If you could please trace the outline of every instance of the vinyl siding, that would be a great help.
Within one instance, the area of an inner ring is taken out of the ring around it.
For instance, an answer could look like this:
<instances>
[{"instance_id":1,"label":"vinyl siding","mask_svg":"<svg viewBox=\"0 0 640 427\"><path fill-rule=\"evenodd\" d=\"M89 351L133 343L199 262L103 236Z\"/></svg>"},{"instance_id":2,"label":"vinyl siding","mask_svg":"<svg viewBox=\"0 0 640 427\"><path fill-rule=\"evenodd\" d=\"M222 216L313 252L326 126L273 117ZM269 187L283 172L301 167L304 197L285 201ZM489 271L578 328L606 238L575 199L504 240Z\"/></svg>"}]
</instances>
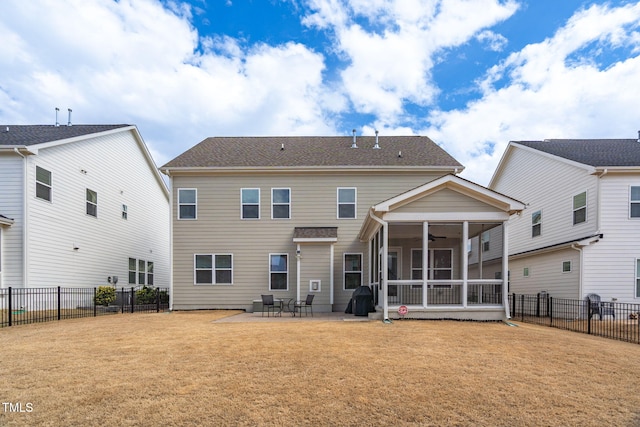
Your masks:
<instances>
[{"instance_id":1,"label":"vinyl siding","mask_svg":"<svg viewBox=\"0 0 640 427\"><path fill-rule=\"evenodd\" d=\"M294 227L338 227L338 241L334 247L334 310L345 309L353 290L343 290L343 253L363 253L363 267L365 282L368 260L366 255L367 243L359 242L357 235L369 208L373 205L439 177L431 174L347 173L336 172L331 174L321 173L188 176L172 176L172 187L175 199L178 188L198 188L197 221L177 220L175 202L173 207L174 295L174 309L214 308L250 308L251 301L259 298L262 293L268 292L268 253L289 253L289 291L271 291L277 297L296 297ZM234 284L230 286L193 286L193 253L234 253ZM240 215L240 188L260 188L261 206L260 220L241 220ZM357 219L337 219L337 187L357 187ZM291 219L271 219L271 188L291 188ZM321 302L329 293L328 281L322 280L322 294L315 298ZM301 289L308 289L308 281L301 283Z\"/></svg>"},{"instance_id":2,"label":"vinyl siding","mask_svg":"<svg viewBox=\"0 0 640 427\"><path fill-rule=\"evenodd\" d=\"M169 287L169 200L153 173L153 166L149 164L130 130L99 137L40 149L38 155L28 157L29 243L29 287L63 286L68 287L92 287L107 284L107 278L114 275L119 277L118 287L128 285L128 258L134 258L154 262L154 286ZM52 172L52 201L48 202L35 197L35 169L37 165ZM86 214L86 188L97 192L97 218ZM121 215L123 203L128 206L128 219L124 220Z\"/></svg>"},{"instance_id":3,"label":"vinyl siding","mask_svg":"<svg viewBox=\"0 0 640 427\"><path fill-rule=\"evenodd\" d=\"M13 153L9 154L0 154L0 214L13 219L14 223L9 227L4 227L2 238L2 263L0 275L0 286L5 287L21 287L23 282L23 195L23 179L24 161L18 154Z\"/></svg>"},{"instance_id":4,"label":"vinyl siding","mask_svg":"<svg viewBox=\"0 0 640 427\"><path fill-rule=\"evenodd\" d=\"M543 291L548 292L552 297L557 298L580 299L579 281L580 275L580 255L578 251L573 249L566 249L548 253L536 255L525 258L514 259L509 262L509 293L533 295ZM571 261L573 271L562 273L562 266L564 261ZM529 268L529 278L523 275L524 268Z\"/></svg>"},{"instance_id":5,"label":"vinyl siding","mask_svg":"<svg viewBox=\"0 0 640 427\"><path fill-rule=\"evenodd\" d=\"M640 176L606 174L601 180L602 213L601 218L601 231L604 237L596 243L585 249L584 294L597 293L605 300L615 298L620 302L636 303L640 302L635 296L635 260L640 257L640 218L629 218L629 196L630 186L640 186Z\"/></svg>"},{"instance_id":6,"label":"vinyl siding","mask_svg":"<svg viewBox=\"0 0 640 427\"><path fill-rule=\"evenodd\" d=\"M564 242L594 234L597 230L598 178L589 174L587 170L525 149L513 147L500 175L491 189L524 202L527 206L520 216L512 216L509 227L510 238L509 253L515 254ZM573 225L573 196L585 191L587 192L587 221L578 225ZM542 231L540 236L532 237L532 213L542 211Z\"/></svg>"}]
</instances>

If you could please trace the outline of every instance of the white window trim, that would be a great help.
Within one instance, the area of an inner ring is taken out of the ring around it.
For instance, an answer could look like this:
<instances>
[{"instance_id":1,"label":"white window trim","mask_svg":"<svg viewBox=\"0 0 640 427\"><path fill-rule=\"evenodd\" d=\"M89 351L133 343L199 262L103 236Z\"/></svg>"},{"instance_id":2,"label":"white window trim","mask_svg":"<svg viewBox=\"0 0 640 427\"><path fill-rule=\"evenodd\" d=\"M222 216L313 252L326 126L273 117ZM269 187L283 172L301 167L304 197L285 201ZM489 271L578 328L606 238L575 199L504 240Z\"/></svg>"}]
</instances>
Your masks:
<instances>
[{"instance_id":1,"label":"white window trim","mask_svg":"<svg viewBox=\"0 0 640 427\"><path fill-rule=\"evenodd\" d=\"M94 218L98 218L98 201L97 203L98 196L98 192L94 190L87 188L85 190L85 214ZM94 193L95 193L96 202L94 204L93 202L89 201L87 192L88 193L90 191ZM89 204L95 206L95 215L93 215L87 212L87 207Z\"/></svg>"},{"instance_id":2,"label":"white window trim","mask_svg":"<svg viewBox=\"0 0 640 427\"><path fill-rule=\"evenodd\" d=\"M530 268L528 267L524 267L523 270L523 277L529 277L531 276L530 272Z\"/></svg>"},{"instance_id":3,"label":"white window trim","mask_svg":"<svg viewBox=\"0 0 640 427\"><path fill-rule=\"evenodd\" d=\"M269 283L269 290L274 292L285 291L289 291L289 266L290 262L288 253L269 253L268 261L269 279L268 277ZM286 273L286 289L272 289L271 277L272 273ZM271 256L286 256L286 271L271 271Z\"/></svg>"},{"instance_id":4,"label":"white window trim","mask_svg":"<svg viewBox=\"0 0 640 427\"><path fill-rule=\"evenodd\" d=\"M271 219L276 220L290 220L292 216L292 195L291 188L279 187L271 188ZM285 203L274 203L274 190L288 190L289 194L288 213L288 218L274 218L274 206L276 205L280 206L281 205L285 205Z\"/></svg>"},{"instance_id":5,"label":"white window trim","mask_svg":"<svg viewBox=\"0 0 640 427\"><path fill-rule=\"evenodd\" d=\"M190 221L198 219L198 195L197 188L177 188L177 219L179 220ZM195 191L195 203L180 203L180 194L181 190L191 190ZM195 213L194 218L182 218L180 212L180 207L184 205L195 205Z\"/></svg>"},{"instance_id":6,"label":"white window trim","mask_svg":"<svg viewBox=\"0 0 640 427\"><path fill-rule=\"evenodd\" d=\"M248 187L240 189L240 217L242 220L253 221L261 219L261 193L260 188L253 188ZM243 209L245 205L253 206L256 203L243 203L243 190L258 190L258 204L257 202L258 209L258 218L245 218Z\"/></svg>"},{"instance_id":7,"label":"white window trim","mask_svg":"<svg viewBox=\"0 0 640 427\"><path fill-rule=\"evenodd\" d=\"M640 216L636 217L631 216L631 210L632 204L640 204L640 199L638 200L633 200L631 199L632 189L634 187L640 187L640 183L636 185L630 185L629 188L628 197L629 203L628 214L628 218L631 220L640 220Z\"/></svg>"},{"instance_id":8,"label":"white window trim","mask_svg":"<svg viewBox=\"0 0 640 427\"><path fill-rule=\"evenodd\" d=\"M36 165L35 174L36 190L35 195L36 199L46 202L52 203L53 195L53 175L51 171L40 166ZM50 174L50 178L51 182L50 184L47 184L38 180L37 175L37 169L39 168L46 171ZM48 200L37 196L37 185L41 185L48 188L49 189L50 199Z\"/></svg>"},{"instance_id":9,"label":"white window trim","mask_svg":"<svg viewBox=\"0 0 640 427\"><path fill-rule=\"evenodd\" d=\"M343 253L343 277L342 275L343 283L343 290L353 292L355 288L351 288L347 289L346 286L346 273L360 273L360 284L362 287L364 278L363 275L363 253L347 252L349 253ZM352 270L346 271L346 257L349 255L358 255L360 258L360 262L361 270Z\"/></svg>"},{"instance_id":10,"label":"white window trim","mask_svg":"<svg viewBox=\"0 0 640 427\"><path fill-rule=\"evenodd\" d=\"M214 285L219 286L229 286L233 285L234 277L234 268L233 253L195 253L193 257L193 284L196 286L210 286ZM216 256L231 256L231 268L229 269L223 268L217 269L215 264ZM211 263L212 261L211 269L196 268L196 256L211 256ZM226 271L231 270L231 283L216 283L216 271ZM211 282L203 283L197 283L197 270L202 270L211 271L212 275Z\"/></svg>"},{"instance_id":11,"label":"white window trim","mask_svg":"<svg viewBox=\"0 0 640 427\"><path fill-rule=\"evenodd\" d=\"M337 187L336 194L336 219L346 219L348 220L357 219L357 187ZM339 199L340 190L354 190L354 202L345 203L347 202L341 203ZM354 217L340 217L340 205L354 205Z\"/></svg>"},{"instance_id":12,"label":"white window trim","mask_svg":"<svg viewBox=\"0 0 640 427\"><path fill-rule=\"evenodd\" d=\"M532 211L531 218L531 238L539 237L542 236L542 223L543 213L542 209L540 209L533 212ZM539 212L540 214L540 221L536 224L533 223L533 216ZM540 225L540 232L539 234L534 236L533 234L533 230L536 225Z\"/></svg>"},{"instance_id":13,"label":"white window trim","mask_svg":"<svg viewBox=\"0 0 640 427\"><path fill-rule=\"evenodd\" d=\"M573 195L572 198L572 225L577 226L588 222L588 208L587 210L588 204L588 192L589 191L585 190L583 191ZM584 193L585 195L585 206L577 209L574 206L574 201L575 197L580 195ZM574 219L574 215L576 211L580 210L582 209L586 210L585 211L585 220L581 222L577 223L575 223Z\"/></svg>"},{"instance_id":14,"label":"white window trim","mask_svg":"<svg viewBox=\"0 0 640 427\"><path fill-rule=\"evenodd\" d=\"M566 260L561 262L561 272L564 274L571 273L573 270L573 264L571 260ZM569 270L564 271L564 265L565 263L569 263Z\"/></svg>"}]
</instances>

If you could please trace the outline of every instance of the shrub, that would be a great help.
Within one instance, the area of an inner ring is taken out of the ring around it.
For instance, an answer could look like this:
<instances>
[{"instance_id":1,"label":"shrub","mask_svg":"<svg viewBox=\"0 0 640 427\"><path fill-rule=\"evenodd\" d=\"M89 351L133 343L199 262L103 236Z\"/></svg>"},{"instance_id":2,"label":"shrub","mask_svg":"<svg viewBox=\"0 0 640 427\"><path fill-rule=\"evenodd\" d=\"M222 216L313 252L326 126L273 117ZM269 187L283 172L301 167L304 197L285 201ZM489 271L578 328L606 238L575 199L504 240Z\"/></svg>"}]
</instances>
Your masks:
<instances>
[{"instance_id":1,"label":"shrub","mask_svg":"<svg viewBox=\"0 0 640 427\"><path fill-rule=\"evenodd\" d=\"M155 288L144 286L144 287L136 291L136 304L152 304L156 303L156 297L157 291Z\"/></svg>"},{"instance_id":2,"label":"shrub","mask_svg":"<svg viewBox=\"0 0 640 427\"><path fill-rule=\"evenodd\" d=\"M109 286L98 286L95 297L95 301L94 301L96 305L107 306L112 303L116 300L116 288Z\"/></svg>"}]
</instances>

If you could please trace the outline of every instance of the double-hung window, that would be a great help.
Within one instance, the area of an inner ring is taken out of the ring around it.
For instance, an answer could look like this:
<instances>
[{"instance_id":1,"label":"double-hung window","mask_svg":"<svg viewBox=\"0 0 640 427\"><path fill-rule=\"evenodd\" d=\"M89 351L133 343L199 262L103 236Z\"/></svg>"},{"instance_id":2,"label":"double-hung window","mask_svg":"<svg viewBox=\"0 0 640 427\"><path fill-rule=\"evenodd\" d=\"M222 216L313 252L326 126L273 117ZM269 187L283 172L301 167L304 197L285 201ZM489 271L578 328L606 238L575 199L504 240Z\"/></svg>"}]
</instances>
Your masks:
<instances>
[{"instance_id":1,"label":"double-hung window","mask_svg":"<svg viewBox=\"0 0 640 427\"><path fill-rule=\"evenodd\" d=\"M362 254L356 253L344 253L344 290L350 290L355 289L362 285Z\"/></svg>"},{"instance_id":2,"label":"double-hung window","mask_svg":"<svg viewBox=\"0 0 640 427\"><path fill-rule=\"evenodd\" d=\"M532 237L540 236L541 234L542 214L540 210L533 213L531 218L532 222Z\"/></svg>"},{"instance_id":3,"label":"double-hung window","mask_svg":"<svg viewBox=\"0 0 640 427\"><path fill-rule=\"evenodd\" d=\"M482 252L486 252L490 250L490 231L486 231L481 234L482 245Z\"/></svg>"},{"instance_id":4,"label":"double-hung window","mask_svg":"<svg viewBox=\"0 0 640 427\"><path fill-rule=\"evenodd\" d=\"M269 290L288 290L288 254L270 254L269 269Z\"/></svg>"},{"instance_id":5,"label":"double-hung window","mask_svg":"<svg viewBox=\"0 0 640 427\"><path fill-rule=\"evenodd\" d=\"M583 192L574 196L573 197L573 225L575 225L586 222L587 216L587 193Z\"/></svg>"},{"instance_id":6,"label":"double-hung window","mask_svg":"<svg viewBox=\"0 0 640 427\"><path fill-rule=\"evenodd\" d=\"M139 259L133 258L129 258L128 266L128 283L133 285L137 284L154 286L154 263L151 261L147 261Z\"/></svg>"},{"instance_id":7,"label":"double-hung window","mask_svg":"<svg viewBox=\"0 0 640 427\"><path fill-rule=\"evenodd\" d=\"M232 254L196 254L194 257L194 284L233 284L233 258Z\"/></svg>"},{"instance_id":8,"label":"double-hung window","mask_svg":"<svg viewBox=\"0 0 640 427\"><path fill-rule=\"evenodd\" d=\"M356 208L357 204L356 197L356 188L337 188L337 203L338 219L356 219Z\"/></svg>"},{"instance_id":9,"label":"double-hung window","mask_svg":"<svg viewBox=\"0 0 640 427\"><path fill-rule=\"evenodd\" d=\"M51 172L43 168L36 166L36 197L43 200L51 201L52 185Z\"/></svg>"},{"instance_id":10,"label":"double-hung window","mask_svg":"<svg viewBox=\"0 0 640 427\"><path fill-rule=\"evenodd\" d=\"M138 260L138 284L144 285L146 283L145 279L146 277L146 262L143 260Z\"/></svg>"},{"instance_id":11,"label":"double-hung window","mask_svg":"<svg viewBox=\"0 0 640 427\"><path fill-rule=\"evenodd\" d=\"M260 219L260 189L256 188L241 188L241 219Z\"/></svg>"},{"instance_id":12,"label":"double-hung window","mask_svg":"<svg viewBox=\"0 0 640 427\"><path fill-rule=\"evenodd\" d=\"M94 191L89 189L86 189L86 214L92 216L97 217L97 192Z\"/></svg>"},{"instance_id":13,"label":"double-hung window","mask_svg":"<svg viewBox=\"0 0 640 427\"><path fill-rule=\"evenodd\" d=\"M630 218L640 218L640 186L630 186Z\"/></svg>"},{"instance_id":14,"label":"double-hung window","mask_svg":"<svg viewBox=\"0 0 640 427\"><path fill-rule=\"evenodd\" d=\"M178 219L197 219L197 190L193 189L179 188L178 191Z\"/></svg>"},{"instance_id":15,"label":"double-hung window","mask_svg":"<svg viewBox=\"0 0 640 427\"><path fill-rule=\"evenodd\" d=\"M272 188L272 219L291 219L291 190L288 188Z\"/></svg>"}]
</instances>

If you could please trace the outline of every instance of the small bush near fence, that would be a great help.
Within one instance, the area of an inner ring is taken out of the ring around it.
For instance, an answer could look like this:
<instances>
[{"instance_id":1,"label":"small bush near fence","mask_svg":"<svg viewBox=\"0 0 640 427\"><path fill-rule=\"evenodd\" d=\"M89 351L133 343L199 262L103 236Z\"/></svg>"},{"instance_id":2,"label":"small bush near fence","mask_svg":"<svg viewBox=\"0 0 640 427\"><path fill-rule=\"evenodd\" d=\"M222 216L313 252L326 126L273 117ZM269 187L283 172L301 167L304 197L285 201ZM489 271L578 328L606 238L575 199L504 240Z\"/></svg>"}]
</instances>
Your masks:
<instances>
[{"instance_id":1,"label":"small bush near fence","mask_svg":"<svg viewBox=\"0 0 640 427\"><path fill-rule=\"evenodd\" d=\"M124 289L116 289L110 286L102 286L94 288L11 288L0 289L0 327L73 318L90 317L112 313L157 312L168 310L169 306L169 289L145 287L136 291L134 288Z\"/></svg>"},{"instance_id":2,"label":"small bush near fence","mask_svg":"<svg viewBox=\"0 0 640 427\"><path fill-rule=\"evenodd\" d=\"M624 341L640 344L640 304L635 304L611 302L598 302L594 306L594 302L587 299L581 300L554 298L547 294L542 293L535 295L510 294L510 308L512 320L542 325Z\"/></svg>"}]
</instances>

